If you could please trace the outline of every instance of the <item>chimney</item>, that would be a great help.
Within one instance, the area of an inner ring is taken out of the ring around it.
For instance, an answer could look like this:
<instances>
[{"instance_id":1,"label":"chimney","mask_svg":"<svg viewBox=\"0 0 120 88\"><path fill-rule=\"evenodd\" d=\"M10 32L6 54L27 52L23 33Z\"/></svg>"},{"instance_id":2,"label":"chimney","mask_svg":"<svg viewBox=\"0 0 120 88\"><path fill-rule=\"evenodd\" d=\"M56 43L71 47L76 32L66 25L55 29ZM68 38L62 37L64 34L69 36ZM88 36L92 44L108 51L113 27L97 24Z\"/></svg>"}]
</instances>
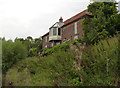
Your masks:
<instances>
[{"instance_id":1,"label":"chimney","mask_svg":"<svg viewBox=\"0 0 120 88\"><path fill-rule=\"evenodd\" d=\"M63 18L61 17L60 16L59 22L63 22Z\"/></svg>"}]
</instances>

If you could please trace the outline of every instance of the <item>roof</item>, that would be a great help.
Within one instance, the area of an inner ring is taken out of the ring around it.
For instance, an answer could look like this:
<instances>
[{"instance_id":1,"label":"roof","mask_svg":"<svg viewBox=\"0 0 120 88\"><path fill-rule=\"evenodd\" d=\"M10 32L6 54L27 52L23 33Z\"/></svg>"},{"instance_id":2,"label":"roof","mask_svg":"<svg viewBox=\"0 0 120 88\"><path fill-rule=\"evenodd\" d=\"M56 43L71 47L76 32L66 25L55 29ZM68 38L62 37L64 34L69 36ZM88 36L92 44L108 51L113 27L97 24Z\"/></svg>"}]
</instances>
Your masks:
<instances>
[{"instance_id":1,"label":"roof","mask_svg":"<svg viewBox=\"0 0 120 88\"><path fill-rule=\"evenodd\" d=\"M85 10L72 17L65 21L64 22L64 26L72 22L77 19L78 19L83 16L87 14L91 14L88 12L86 11L88 10Z\"/></svg>"},{"instance_id":2,"label":"roof","mask_svg":"<svg viewBox=\"0 0 120 88\"><path fill-rule=\"evenodd\" d=\"M66 24L84 15L85 15L86 10L83 11L72 17L65 21L64 24Z\"/></svg>"},{"instance_id":3,"label":"roof","mask_svg":"<svg viewBox=\"0 0 120 88\"><path fill-rule=\"evenodd\" d=\"M68 25L81 19L87 16L92 17L92 13L91 13L86 10L83 11L72 17L65 21L64 22L64 26L63 24L62 28Z\"/></svg>"},{"instance_id":4,"label":"roof","mask_svg":"<svg viewBox=\"0 0 120 88\"><path fill-rule=\"evenodd\" d=\"M41 37L43 38L45 36L49 35L49 32L48 32Z\"/></svg>"},{"instance_id":5,"label":"roof","mask_svg":"<svg viewBox=\"0 0 120 88\"><path fill-rule=\"evenodd\" d=\"M55 24L50 27L50 28L55 27L59 27L60 29L61 25L62 27L64 23L60 22L56 22Z\"/></svg>"}]
</instances>

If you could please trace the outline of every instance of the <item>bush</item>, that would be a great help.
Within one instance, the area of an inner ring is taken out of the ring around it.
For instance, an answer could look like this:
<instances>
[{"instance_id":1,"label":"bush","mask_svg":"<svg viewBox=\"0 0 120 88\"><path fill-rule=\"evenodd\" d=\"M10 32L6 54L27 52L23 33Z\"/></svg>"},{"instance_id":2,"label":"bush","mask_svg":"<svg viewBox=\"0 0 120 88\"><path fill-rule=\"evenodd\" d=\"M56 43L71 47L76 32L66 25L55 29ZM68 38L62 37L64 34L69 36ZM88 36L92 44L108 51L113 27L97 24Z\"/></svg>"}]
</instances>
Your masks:
<instances>
[{"instance_id":1,"label":"bush","mask_svg":"<svg viewBox=\"0 0 120 88\"><path fill-rule=\"evenodd\" d=\"M72 86L73 81L72 80L78 77L78 73L76 73L76 69L74 67L73 60L74 62L75 56L72 52L68 51L64 51L60 50L53 53L54 54L49 55L46 57L40 58L36 57L28 58L25 59L20 61L10 69L6 76L6 81L7 81L6 85L9 85L7 84L9 82L13 82L14 84L12 85L17 86L21 86L19 85L26 86Z\"/></svg>"},{"instance_id":2,"label":"bush","mask_svg":"<svg viewBox=\"0 0 120 88\"><path fill-rule=\"evenodd\" d=\"M27 50L23 44L19 41L13 42L9 40L10 41L7 41L3 40L2 43L2 69L4 74L9 68L13 66L13 64L14 64L18 61L22 59L27 57Z\"/></svg>"},{"instance_id":3,"label":"bush","mask_svg":"<svg viewBox=\"0 0 120 88\"><path fill-rule=\"evenodd\" d=\"M57 45L49 49L47 48L43 50L42 55L47 54L45 55L49 55L59 50L67 51L65 50L69 49L70 42L68 42L63 44Z\"/></svg>"},{"instance_id":4,"label":"bush","mask_svg":"<svg viewBox=\"0 0 120 88\"><path fill-rule=\"evenodd\" d=\"M34 79L40 79L42 78L38 78L42 75L44 78L44 80L47 80L50 79L49 82L46 81L46 85L54 85L65 86L72 85L72 79L76 78L75 74L76 70L74 67L73 63L75 58L75 56L71 53L73 52L68 51L64 52L66 51L59 50L59 51L52 53L54 54L49 55L46 57L44 57L42 62L37 70L37 72ZM43 74L41 73L46 72ZM40 84L43 85L45 84Z\"/></svg>"},{"instance_id":5,"label":"bush","mask_svg":"<svg viewBox=\"0 0 120 88\"><path fill-rule=\"evenodd\" d=\"M29 51L29 55L28 53L29 57L37 56L37 48L31 48Z\"/></svg>"},{"instance_id":6,"label":"bush","mask_svg":"<svg viewBox=\"0 0 120 88\"><path fill-rule=\"evenodd\" d=\"M82 59L83 59L83 65L82 72L83 80L83 84L81 85L98 86L107 86L118 85L114 83L118 82L117 78L116 78L118 74L118 64L117 64L119 60L118 59L118 54L119 56L118 49L118 38L116 37L113 38L107 38L109 39L99 41L99 43L97 44L92 45L94 46L90 46L86 47L85 51L84 51Z\"/></svg>"},{"instance_id":7,"label":"bush","mask_svg":"<svg viewBox=\"0 0 120 88\"><path fill-rule=\"evenodd\" d=\"M69 49L70 44L77 45L77 42L84 44L82 43L86 42L82 39L77 39L71 42L69 41L65 43L58 45L55 46L49 49L49 48L44 49L42 53L43 57L45 55L43 54L48 55L49 55L55 52L60 50L65 51Z\"/></svg>"}]
</instances>

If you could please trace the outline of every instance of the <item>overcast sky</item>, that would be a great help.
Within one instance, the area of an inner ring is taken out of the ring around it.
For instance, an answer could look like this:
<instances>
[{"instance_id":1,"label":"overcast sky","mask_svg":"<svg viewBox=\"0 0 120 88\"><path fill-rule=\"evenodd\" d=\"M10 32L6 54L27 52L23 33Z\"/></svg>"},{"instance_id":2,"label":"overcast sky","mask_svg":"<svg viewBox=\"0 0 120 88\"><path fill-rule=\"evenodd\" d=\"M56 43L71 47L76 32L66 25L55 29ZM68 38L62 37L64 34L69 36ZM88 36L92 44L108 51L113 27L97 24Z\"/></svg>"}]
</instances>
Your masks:
<instances>
[{"instance_id":1,"label":"overcast sky","mask_svg":"<svg viewBox=\"0 0 120 88\"><path fill-rule=\"evenodd\" d=\"M87 7L90 2L90 0L0 0L0 37L5 37L8 41L8 39L12 39L12 40L16 38L16 37L25 38L28 36L33 36L31 37L35 38L39 37L43 35L49 31L49 27L53 25L56 22L60 20L58 19L62 16L64 21L75 15L80 12L86 9L87 9Z\"/></svg>"}]
</instances>

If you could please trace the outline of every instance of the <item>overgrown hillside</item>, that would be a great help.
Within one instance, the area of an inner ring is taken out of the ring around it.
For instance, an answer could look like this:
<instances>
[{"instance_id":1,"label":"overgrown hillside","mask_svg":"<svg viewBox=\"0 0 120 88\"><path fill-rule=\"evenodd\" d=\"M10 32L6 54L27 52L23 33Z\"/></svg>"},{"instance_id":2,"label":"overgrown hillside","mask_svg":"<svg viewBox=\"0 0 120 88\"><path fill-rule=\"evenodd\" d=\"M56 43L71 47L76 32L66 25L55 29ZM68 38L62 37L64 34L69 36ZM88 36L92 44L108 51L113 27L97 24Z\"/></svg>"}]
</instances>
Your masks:
<instances>
[{"instance_id":1,"label":"overgrown hillside","mask_svg":"<svg viewBox=\"0 0 120 88\"><path fill-rule=\"evenodd\" d=\"M20 61L15 65L7 72L7 73L5 81L4 79L5 85L9 85L20 86L20 85L25 86L76 86L74 85L83 86L97 86L95 85L103 86L117 85L119 79L118 78L118 52L118 38L116 35L115 37L104 39L106 40L100 40L98 44L90 45L86 45L82 52L82 63L78 62L76 63L81 64L79 65L83 67L79 70L76 67L75 61L78 61L76 55L76 51L72 51L74 50L76 50L75 47L76 46L78 50L78 53L80 53L80 45L82 45L83 44L79 43L81 41L77 41L65 43L61 45L53 47L52 49L46 50L47 52L49 51L48 55L40 58L39 57L27 58L21 61ZM71 48L71 44L74 49L72 50ZM59 47L65 47L60 49ZM55 52L53 50L54 48Z\"/></svg>"},{"instance_id":2,"label":"overgrown hillside","mask_svg":"<svg viewBox=\"0 0 120 88\"><path fill-rule=\"evenodd\" d=\"M108 38L104 40L99 41L99 43L97 44L95 44L91 46L87 46L83 54L82 61L83 59L83 66L82 70L83 78L83 85L91 85L100 86L98 85L103 86L118 86L119 81L120 83L119 74L119 54L120 54L119 50L120 50L119 46L118 37L111 37L113 38Z\"/></svg>"},{"instance_id":3,"label":"overgrown hillside","mask_svg":"<svg viewBox=\"0 0 120 88\"><path fill-rule=\"evenodd\" d=\"M27 37L27 39L16 39L15 42L9 41L4 41L3 44L3 65L2 63L3 69L3 73L6 73L5 77L3 77L3 85L24 86L116 86L120 85L120 46L120 33L119 35L120 27L120 14L118 14L118 12L116 8L117 7L116 3L110 2L94 2L88 5L88 10L92 15L92 16L82 20L82 25L83 25L82 29L84 30L84 35L82 39L78 39L72 42L67 42L63 44L55 46L52 48L43 50L42 54L37 54L38 50L40 52L41 50L42 42L40 38L36 39L33 40L32 37ZM35 56L37 57L32 57Z\"/></svg>"}]
</instances>

